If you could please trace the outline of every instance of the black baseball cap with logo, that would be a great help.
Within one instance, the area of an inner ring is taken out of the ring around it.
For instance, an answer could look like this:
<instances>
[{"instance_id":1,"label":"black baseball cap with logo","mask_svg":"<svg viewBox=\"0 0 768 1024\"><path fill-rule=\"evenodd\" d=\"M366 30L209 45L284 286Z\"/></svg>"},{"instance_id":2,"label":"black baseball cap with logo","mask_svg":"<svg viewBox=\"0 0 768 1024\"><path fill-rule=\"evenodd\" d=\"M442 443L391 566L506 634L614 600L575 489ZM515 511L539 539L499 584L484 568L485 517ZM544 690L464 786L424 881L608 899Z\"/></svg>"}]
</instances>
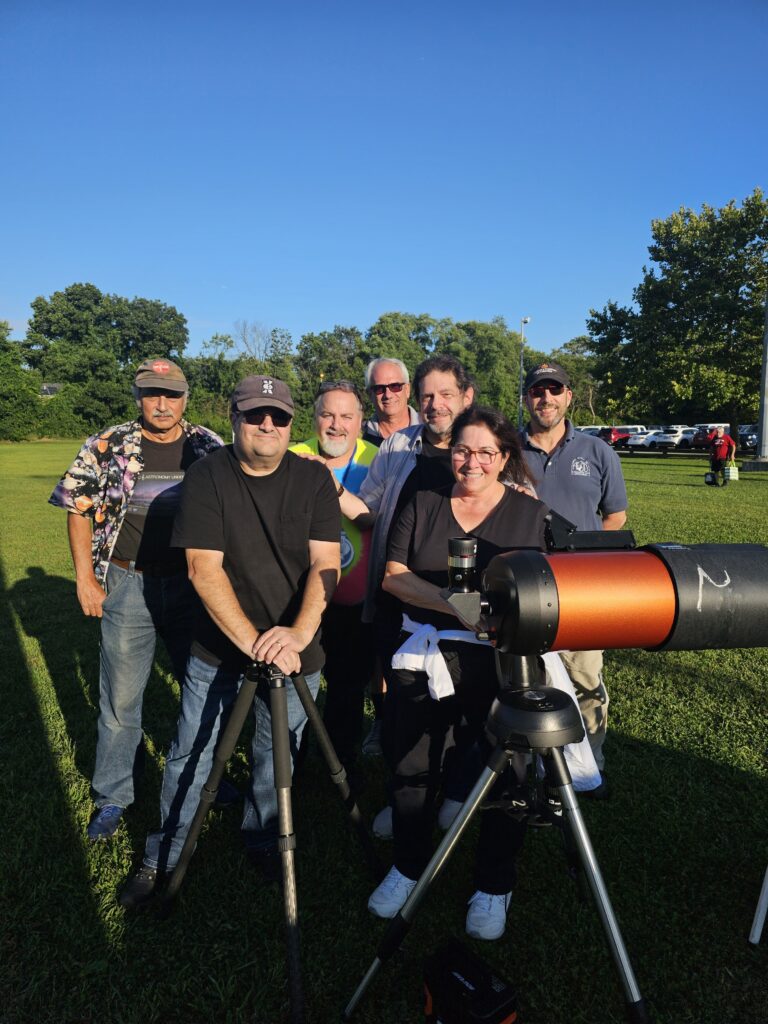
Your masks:
<instances>
[{"instance_id":1,"label":"black baseball cap with logo","mask_svg":"<svg viewBox=\"0 0 768 1024\"><path fill-rule=\"evenodd\" d=\"M570 389L570 381L567 372L558 364L554 362L545 362L530 370L526 376L524 384L524 390L527 391L533 386L543 381L548 380L559 383Z\"/></svg>"},{"instance_id":2,"label":"black baseball cap with logo","mask_svg":"<svg viewBox=\"0 0 768 1024\"><path fill-rule=\"evenodd\" d=\"M263 407L273 407L284 411L293 416L294 412L294 405L289 388L282 380L269 376L251 375L240 381L233 391L231 398L231 406L234 411L244 412Z\"/></svg>"}]
</instances>

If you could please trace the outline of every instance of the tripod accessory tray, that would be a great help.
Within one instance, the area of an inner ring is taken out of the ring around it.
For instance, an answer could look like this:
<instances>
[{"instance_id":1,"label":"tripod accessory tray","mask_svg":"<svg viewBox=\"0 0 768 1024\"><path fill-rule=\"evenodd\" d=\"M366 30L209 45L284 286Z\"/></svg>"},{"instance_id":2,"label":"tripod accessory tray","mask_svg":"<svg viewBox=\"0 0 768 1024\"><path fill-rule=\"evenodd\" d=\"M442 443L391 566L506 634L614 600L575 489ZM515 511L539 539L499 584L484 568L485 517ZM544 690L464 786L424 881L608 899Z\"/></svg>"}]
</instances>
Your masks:
<instances>
[{"instance_id":1,"label":"tripod accessory tray","mask_svg":"<svg viewBox=\"0 0 768 1024\"><path fill-rule=\"evenodd\" d=\"M518 1021L516 995L508 982L498 976L492 968L471 952L457 940L452 939L437 949L425 962L424 974L425 988L425 1016L427 1024L513 1024Z\"/></svg>"}]
</instances>

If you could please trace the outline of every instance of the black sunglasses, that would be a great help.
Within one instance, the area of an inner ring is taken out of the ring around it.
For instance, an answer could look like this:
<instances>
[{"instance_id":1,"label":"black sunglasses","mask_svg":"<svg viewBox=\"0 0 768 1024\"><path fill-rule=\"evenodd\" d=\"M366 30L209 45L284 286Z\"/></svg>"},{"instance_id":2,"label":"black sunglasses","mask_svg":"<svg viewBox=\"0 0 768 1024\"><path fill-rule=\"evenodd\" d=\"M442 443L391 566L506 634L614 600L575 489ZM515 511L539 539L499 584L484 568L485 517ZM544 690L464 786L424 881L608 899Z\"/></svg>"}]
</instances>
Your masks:
<instances>
[{"instance_id":1,"label":"black sunglasses","mask_svg":"<svg viewBox=\"0 0 768 1024\"><path fill-rule=\"evenodd\" d=\"M393 382L395 383L370 385L369 391L378 396L382 396L388 390L396 394L400 393L405 386L406 386L404 382Z\"/></svg>"},{"instance_id":2,"label":"black sunglasses","mask_svg":"<svg viewBox=\"0 0 768 1024\"><path fill-rule=\"evenodd\" d=\"M286 411L272 407L261 407L239 413L248 425L262 425L267 417L269 416L274 426L281 428L287 427L292 422L292 416Z\"/></svg>"},{"instance_id":3,"label":"black sunglasses","mask_svg":"<svg viewBox=\"0 0 768 1024\"><path fill-rule=\"evenodd\" d=\"M528 395L533 398L539 398L543 397L547 391L554 396L559 396L564 392L565 388L564 384L549 382L545 384L539 384L531 386L528 390Z\"/></svg>"}]
</instances>

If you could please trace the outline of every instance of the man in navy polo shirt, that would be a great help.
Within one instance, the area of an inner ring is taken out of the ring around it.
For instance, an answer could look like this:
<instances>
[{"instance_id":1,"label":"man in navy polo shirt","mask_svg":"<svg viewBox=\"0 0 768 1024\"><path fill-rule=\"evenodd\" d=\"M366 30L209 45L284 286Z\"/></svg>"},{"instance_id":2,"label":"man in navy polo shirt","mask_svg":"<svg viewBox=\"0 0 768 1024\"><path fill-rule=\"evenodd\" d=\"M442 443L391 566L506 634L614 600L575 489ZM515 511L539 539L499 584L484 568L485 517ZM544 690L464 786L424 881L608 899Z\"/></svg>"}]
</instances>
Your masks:
<instances>
[{"instance_id":1,"label":"man in navy polo shirt","mask_svg":"<svg viewBox=\"0 0 768 1024\"><path fill-rule=\"evenodd\" d=\"M626 522L627 496L619 459L614 450L599 438L576 431L565 415L572 398L569 379L565 370L553 361L537 366L528 373L524 383L525 401L530 417L527 429L522 432L523 453L539 498L582 530L620 530ZM603 651L559 652L566 668L574 683L591 747L597 764L604 775L603 745L607 726L608 695L603 682ZM604 777L601 786L589 793L594 797L607 797L607 786Z\"/></svg>"}]
</instances>

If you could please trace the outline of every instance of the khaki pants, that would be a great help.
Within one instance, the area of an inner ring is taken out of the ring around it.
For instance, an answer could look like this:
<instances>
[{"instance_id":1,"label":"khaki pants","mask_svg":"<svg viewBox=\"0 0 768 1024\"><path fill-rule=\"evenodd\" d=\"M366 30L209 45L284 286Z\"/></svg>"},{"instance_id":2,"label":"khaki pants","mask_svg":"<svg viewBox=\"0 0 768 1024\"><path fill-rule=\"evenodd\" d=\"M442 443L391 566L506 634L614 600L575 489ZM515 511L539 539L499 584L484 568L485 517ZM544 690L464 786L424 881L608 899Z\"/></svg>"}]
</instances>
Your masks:
<instances>
[{"instance_id":1,"label":"khaki pants","mask_svg":"<svg viewBox=\"0 0 768 1024\"><path fill-rule=\"evenodd\" d=\"M598 767L602 771L604 766L603 744L606 736L609 698L603 682L603 651L560 651L559 654L574 685L591 749Z\"/></svg>"}]
</instances>

